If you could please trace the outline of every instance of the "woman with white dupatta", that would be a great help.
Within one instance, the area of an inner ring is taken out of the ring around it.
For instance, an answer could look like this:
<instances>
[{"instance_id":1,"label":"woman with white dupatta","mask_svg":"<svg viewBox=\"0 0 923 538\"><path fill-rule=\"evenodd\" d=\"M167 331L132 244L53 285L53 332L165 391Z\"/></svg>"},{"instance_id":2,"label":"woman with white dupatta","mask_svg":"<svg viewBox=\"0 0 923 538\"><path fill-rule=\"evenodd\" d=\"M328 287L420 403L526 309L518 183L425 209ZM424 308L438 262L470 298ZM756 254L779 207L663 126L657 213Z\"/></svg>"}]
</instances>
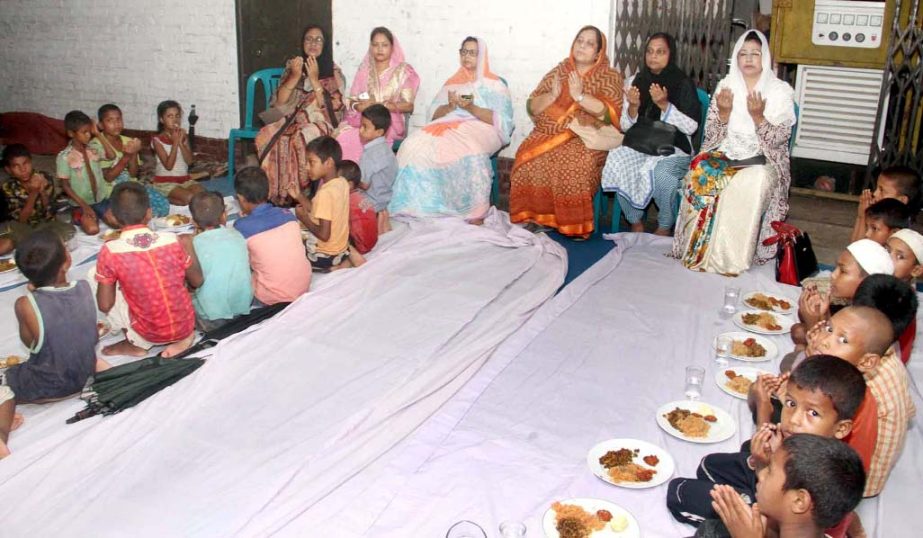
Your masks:
<instances>
[{"instance_id":1,"label":"woman with white dupatta","mask_svg":"<svg viewBox=\"0 0 923 538\"><path fill-rule=\"evenodd\" d=\"M788 144L795 121L793 89L774 75L767 39L761 32L750 30L740 37L735 46L729 73L718 85L709 107L701 153L694 159L684 181L682 200L674 237L673 254L687 267L694 270L736 275L748 269L753 261L764 263L775 256L777 245L765 246L762 241L773 234L771 222L784 220L788 210L788 192L791 181ZM761 162L765 164L746 164L739 161Z\"/></svg>"}]
</instances>

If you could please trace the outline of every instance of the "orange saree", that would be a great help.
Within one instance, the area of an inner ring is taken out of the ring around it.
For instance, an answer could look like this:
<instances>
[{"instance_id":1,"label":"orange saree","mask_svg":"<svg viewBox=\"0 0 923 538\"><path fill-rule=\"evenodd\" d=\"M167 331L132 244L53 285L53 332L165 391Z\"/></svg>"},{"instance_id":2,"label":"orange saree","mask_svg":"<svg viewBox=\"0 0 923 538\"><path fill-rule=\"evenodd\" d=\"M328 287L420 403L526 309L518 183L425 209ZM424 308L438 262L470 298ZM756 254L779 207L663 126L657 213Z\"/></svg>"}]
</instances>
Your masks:
<instances>
[{"instance_id":1,"label":"orange saree","mask_svg":"<svg viewBox=\"0 0 923 538\"><path fill-rule=\"evenodd\" d=\"M562 234L572 236L586 236L593 232L593 198L600 185L600 175L607 155L606 151L589 150L567 125L575 118L583 125L619 124L621 111L623 82L621 74L609 66L605 40L596 63L582 77L585 94L596 98L607 106L603 119L595 118L581 108L569 94L568 74L576 69L573 57L566 59L544 76L529 98L550 92L554 76L561 81L562 91L556 100L545 110L533 116L534 128L518 149L511 177L510 214L513 222L532 221L555 228Z\"/></svg>"}]
</instances>

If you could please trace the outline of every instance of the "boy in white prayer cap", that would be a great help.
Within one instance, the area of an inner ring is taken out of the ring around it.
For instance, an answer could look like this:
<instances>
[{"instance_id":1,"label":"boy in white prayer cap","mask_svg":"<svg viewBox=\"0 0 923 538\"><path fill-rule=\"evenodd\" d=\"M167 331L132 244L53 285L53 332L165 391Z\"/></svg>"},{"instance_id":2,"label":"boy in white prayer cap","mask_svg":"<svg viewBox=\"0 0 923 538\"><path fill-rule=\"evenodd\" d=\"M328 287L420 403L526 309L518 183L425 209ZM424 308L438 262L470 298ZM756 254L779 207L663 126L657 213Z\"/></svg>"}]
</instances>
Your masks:
<instances>
[{"instance_id":1,"label":"boy in white prayer cap","mask_svg":"<svg viewBox=\"0 0 923 538\"><path fill-rule=\"evenodd\" d=\"M792 339L799 350L806 342L805 330L830 317L830 304L845 305L850 304L857 288L866 277L872 274L883 274L894 275L894 264L888 251L881 245L869 239L861 239L850 244L838 257L836 267L830 279L829 291L825 293L819 290L816 285L806 285L800 297L798 314L800 323L792 327Z\"/></svg>"},{"instance_id":2,"label":"boy in white prayer cap","mask_svg":"<svg viewBox=\"0 0 923 538\"><path fill-rule=\"evenodd\" d=\"M912 285L914 280L923 274L923 235L907 227L894 233L887 239L886 248L890 254L894 265L894 276Z\"/></svg>"}]
</instances>

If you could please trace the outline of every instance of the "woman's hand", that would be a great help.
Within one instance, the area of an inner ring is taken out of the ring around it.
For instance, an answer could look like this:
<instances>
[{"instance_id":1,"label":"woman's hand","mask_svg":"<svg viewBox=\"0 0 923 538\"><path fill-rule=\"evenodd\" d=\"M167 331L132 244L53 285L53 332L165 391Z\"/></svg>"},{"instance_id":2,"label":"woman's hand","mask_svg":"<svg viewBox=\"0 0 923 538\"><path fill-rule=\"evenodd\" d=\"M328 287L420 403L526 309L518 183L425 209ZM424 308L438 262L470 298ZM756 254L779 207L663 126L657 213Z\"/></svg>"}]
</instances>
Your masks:
<instances>
[{"instance_id":1,"label":"woman's hand","mask_svg":"<svg viewBox=\"0 0 923 538\"><path fill-rule=\"evenodd\" d=\"M295 76L296 80L300 79L302 75L305 61L300 57L296 57L288 60L286 64L286 69Z\"/></svg>"},{"instance_id":2,"label":"woman's hand","mask_svg":"<svg viewBox=\"0 0 923 538\"><path fill-rule=\"evenodd\" d=\"M650 84L650 94L653 101L664 113L670 105L668 93L667 89L657 84Z\"/></svg>"},{"instance_id":3,"label":"woman's hand","mask_svg":"<svg viewBox=\"0 0 923 538\"><path fill-rule=\"evenodd\" d=\"M562 91L562 87L560 79L555 75L552 80L552 84L550 94L552 102L556 100L560 95Z\"/></svg>"},{"instance_id":4,"label":"woman's hand","mask_svg":"<svg viewBox=\"0 0 923 538\"><path fill-rule=\"evenodd\" d=\"M766 101L759 92L750 92L747 97L747 105L748 111L755 124L758 126L763 123L765 119L763 115L766 105Z\"/></svg>"},{"instance_id":5,"label":"woman's hand","mask_svg":"<svg viewBox=\"0 0 923 538\"><path fill-rule=\"evenodd\" d=\"M308 56L305 62L305 66L307 69L307 75L313 86L316 91L320 88L319 79L319 69L316 58L312 56Z\"/></svg>"},{"instance_id":6,"label":"woman's hand","mask_svg":"<svg viewBox=\"0 0 923 538\"><path fill-rule=\"evenodd\" d=\"M576 71L571 71L568 75L568 84L570 96L576 101L583 96L583 84L582 80Z\"/></svg>"},{"instance_id":7,"label":"woman's hand","mask_svg":"<svg viewBox=\"0 0 923 538\"><path fill-rule=\"evenodd\" d=\"M723 88L715 97L719 116L722 122L727 123L728 120L733 107L733 92L728 88Z\"/></svg>"},{"instance_id":8,"label":"woman's hand","mask_svg":"<svg viewBox=\"0 0 923 538\"><path fill-rule=\"evenodd\" d=\"M360 113L375 103L372 99L357 99L354 105L355 110Z\"/></svg>"},{"instance_id":9,"label":"woman's hand","mask_svg":"<svg viewBox=\"0 0 923 538\"><path fill-rule=\"evenodd\" d=\"M765 519L760 513L757 503L749 506L745 503L738 492L728 485L717 485L711 490L712 505L733 538L763 538L766 526Z\"/></svg>"},{"instance_id":10,"label":"woman's hand","mask_svg":"<svg viewBox=\"0 0 923 538\"><path fill-rule=\"evenodd\" d=\"M448 91L448 105L454 108L461 107L460 100L456 91Z\"/></svg>"},{"instance_id":11,"label":"woman's hand","mask_svg":"<svg viewBox=\"0 0 923 538\"><path fill-rule=\"evenodd\" d=\"M640 105L641 98L639 89L635 86L631 86L626 92L626 96L629 106L628 112L630 118L637 118Z\"/></svg>"}]
</instances>

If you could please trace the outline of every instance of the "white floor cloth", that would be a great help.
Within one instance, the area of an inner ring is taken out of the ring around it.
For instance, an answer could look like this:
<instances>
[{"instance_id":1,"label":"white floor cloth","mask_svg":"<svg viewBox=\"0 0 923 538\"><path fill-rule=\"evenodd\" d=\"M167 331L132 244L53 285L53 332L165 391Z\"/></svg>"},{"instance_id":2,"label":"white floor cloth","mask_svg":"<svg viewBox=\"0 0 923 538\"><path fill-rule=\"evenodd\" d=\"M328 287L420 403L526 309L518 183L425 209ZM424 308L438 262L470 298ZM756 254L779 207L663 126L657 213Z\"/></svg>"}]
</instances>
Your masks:
<instances>
[{"instance_id":1,"label":"white floor cloth","mask_svg":"<svg viewBox=\"0 0 923 538\"><path fill-rule=\"evenodd\" d=\"M14 536L262 536L278 533L301 536L320 536L299 517L364 468L377 465L377 459L421 424L475 374L494 349L556 291L566 274L566 253L556 242L509 225L506 215L493 213L480 228L449 219L410 223L383 237L382 244L362 269L335 272L318 281L311 291L273 319L221 343L205 365L188 378L126 412L64 426L63 421L83 406L76 399L45 406L21 406L28 421L10 437L11 456L0 465L0 534Z\"/></svg>"},{"instance_id":2,"label":"white floor cloth","mask_svg":"<svg viewBox=\"0 0 923 538\"><path fill-rule=\"evenodd\" d=\"M676 476L693 476L699 460L710 452L735 451L753 432L745 402L728 396L715 385L712 340L718 333L738 329L718 315L725 284L740 286L744 293L761 289L796 299L798 289L776 283L770 267L757 267L737 278L688 271L665 255L671 242L648 235L622 234L616 237L617 247L546 304L498 349L487 365L456 396L414 434L301 518L313 536L440 537L457 520L468 519L480 523L490 536L498 536L498 524L506 519L526 522L529 537L542 537L540 518L553 501L576 497L595 497L615 502L634 513L645 537L691 536L695 529L675 522L665 507L666 484L645 491L614 487L596 478L587 468L586 454L598 441L625 437L646 440L667 449L677 463ZM870 536L885 538L919 536L919 530L912 523L923 481L923 439L919 414L900 460L881 498L863 501L859 510ZM721 444L697 445L671 437L655 424L655 412L663 403L684 398L684 368L692 364L706 367L702 401L726 410L738 420L738 434ZM910 366L917 381L923 373L923 346L917 345ZM771 337L783 354L792 348L787 335ZM755 366L777 371L779 359ZM919 389L914 387L916 406L921 409Z\"/></svg>"}]
</instances>

